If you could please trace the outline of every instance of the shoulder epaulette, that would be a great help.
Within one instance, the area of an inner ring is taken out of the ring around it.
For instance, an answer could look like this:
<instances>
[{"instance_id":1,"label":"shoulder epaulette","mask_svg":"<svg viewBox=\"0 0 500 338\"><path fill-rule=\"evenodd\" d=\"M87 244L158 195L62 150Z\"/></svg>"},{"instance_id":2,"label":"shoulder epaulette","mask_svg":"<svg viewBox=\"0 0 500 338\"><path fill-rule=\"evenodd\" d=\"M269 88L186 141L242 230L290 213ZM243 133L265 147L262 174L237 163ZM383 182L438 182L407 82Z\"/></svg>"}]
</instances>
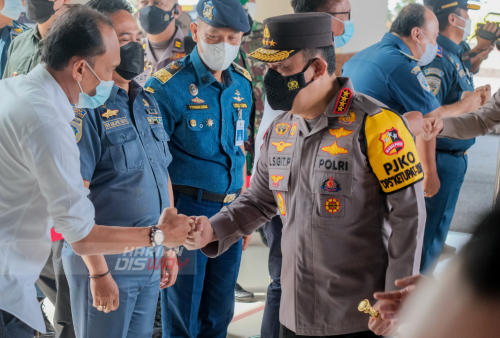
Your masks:
<instances>
[{"instance_id":1,"label":"shoulder epaulette","mask_svg":"<svg viewBox=\"0 0 500 338\"><path fill-rule=\"evenodd\" d=\"M175 61L153 74L153 77L157 79L163 84L164 84L168 81L176 74L185 67L180 63L176 61Z\"/></svg>"},{"instance_id":2,"label":"shoulder epaulette","mask_svg":"<svg viewBox=\"0 0 500 338\"><path fill-rule=\"evenodd\" d=\"M238 63L233 62L233 64L235 71L239 73L241 75L245 77L248 81L252 82L252 78L249 72L244 68L237 64Z\"/></svg>"},{"instance_id":3,"label":"shoulder epaulette","mask_svg":"<svg viewBox=\"0 0 500 338\"><path fill-rule=\"evenodd\" d=\"M358 106L361 109L370 116L372 116L378 114L382 112L382 109L388 109L388 107L382 103L370 97L357 93L356 92L356 97L354 101L354 104Z\"/></svg>"}]
</instances>

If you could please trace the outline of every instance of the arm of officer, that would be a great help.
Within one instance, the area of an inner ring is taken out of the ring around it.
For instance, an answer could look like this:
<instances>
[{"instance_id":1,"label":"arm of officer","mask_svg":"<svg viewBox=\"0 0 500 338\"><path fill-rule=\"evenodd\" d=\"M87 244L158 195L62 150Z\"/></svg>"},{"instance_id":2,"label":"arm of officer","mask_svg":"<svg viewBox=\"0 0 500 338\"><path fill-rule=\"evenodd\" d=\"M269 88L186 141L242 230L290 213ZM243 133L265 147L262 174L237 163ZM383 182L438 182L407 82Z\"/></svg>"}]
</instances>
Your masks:
<instances>
[{"instance_id":1,"label":"arm of officer","mask_svg":"<svg viewBox=\"0 0 500 338\"><path fill-rule=\"evenodd\" d=\"M391 230L385 229L385 234L389 235L387 249L389 259L386 274L386 291L391 291L395 289L395 280L419 273L420 265L420 258L422 247L426 215L422 184L423 174L422 167L416 149L413 137L403 119L396 113L383 109L381 113L367 117L365 124L366 150L369 163L374 173L378 179L390 205L388 222ZM388 140L385 144L381 140L381 136Z\"/></svg>"},{"instance_id":2,"label":"arm of officer","mask_svg":"<svg viewBox=\"0 0 500 338\"><path fill-rule=\"evenodd\" d=\"M11 43L8 50L7 55L7 61L4 69L3 76L2 78L4 79L12 77L12 74L11 63L10 63L12 51L14 50L16 43L16 39L14 39Z\"/></svg>"},{"instance_id":3,"label":"arm of officer","mask_svg":"<svg viewBox=\"0 0 500 338\"><path fill-rule=\"evenodd\" d=\"M268 159L267 152L270 140L269 133L264 141L264 144L261 150L261 156L258 162L253 176L252 183L245 193L238 198L230 205L224 208L217 214L210 219L211 226L215 232L214 237L214 241L201 250L205 254L209 257L214 257L219 256L242 237L251 234L278 213L277 205L273 194L269 187Z\"/></svg>"},{"instance_id":4,"label":"arm of officer","mask_svg":"<svg viewBox=\"0 0 500 338\"><path fill-rule=\"evenodd\" d=\"M468 139L479 136L488 134L494 131L498 127L500 126L500 88L485 104L485 105L474 112L465 114L457 117L444 118L443 121L444 126L438 137L445 137L453 139Z\"/></svg>"}]
</instances>

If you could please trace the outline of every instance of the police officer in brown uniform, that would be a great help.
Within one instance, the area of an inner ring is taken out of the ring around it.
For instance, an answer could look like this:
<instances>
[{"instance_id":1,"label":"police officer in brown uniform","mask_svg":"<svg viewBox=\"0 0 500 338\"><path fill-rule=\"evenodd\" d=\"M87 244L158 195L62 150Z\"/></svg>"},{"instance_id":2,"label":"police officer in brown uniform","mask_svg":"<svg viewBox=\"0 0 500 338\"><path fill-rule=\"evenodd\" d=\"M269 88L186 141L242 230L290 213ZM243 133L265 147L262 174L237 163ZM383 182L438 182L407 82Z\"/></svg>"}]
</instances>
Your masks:
<instances>
[{"instance_id":1,"label":"police officer in brown uniform","mask_svg":"<svg viewBox=\"0 0 500 338\"><path fill-rule=\"evenodd\" d=\"M202 251L211 258L220 255L244 235L250 234L279 212L284 225L282 243L283 258L280 318L282 337L373 337L394 332L394 323L382 319L370 320L356 308L364 298L370 299L376 290L395 290L395 279L418 274L425 221L425 208L422 184L423 174L413 138L404 118L370 97L357 93L349 79L335 76L335 51L332 45L331 16L324 13L306 13L280 16L265 20L263 46L249 55L268 64L269 70L265 78L266 91L272 109L286 111L272 123L265 136L260 159L250 188L232 204L210 219L201 216L196 222L204 224L202 245L207 245ZM378 308L384 303L377 302L373 307Z\"/></svg>"}]
</instances>

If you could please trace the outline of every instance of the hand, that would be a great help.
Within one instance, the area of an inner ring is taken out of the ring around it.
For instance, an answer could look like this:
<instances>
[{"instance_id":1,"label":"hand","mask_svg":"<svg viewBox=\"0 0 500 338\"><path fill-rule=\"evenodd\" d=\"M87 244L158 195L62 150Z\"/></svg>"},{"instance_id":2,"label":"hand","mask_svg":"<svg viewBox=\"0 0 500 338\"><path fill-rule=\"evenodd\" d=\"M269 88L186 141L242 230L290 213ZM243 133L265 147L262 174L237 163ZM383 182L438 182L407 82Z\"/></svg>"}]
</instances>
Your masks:
<instances>
[{"instance_id":1,"label":"hand","mask_svg":"<svg viewBox=\"0 0 500 338\"><path fill-rule=\"evenodd\" d=\"M425 173L423 182L424 194L425 197L432 197L437 194L440 188L440 181L438 175L436 171L427 173Z\"/></svg>"},{"instance_id":2,"label":"hand","mask_svg":"<svg viewBox=\"0 0 500 338\"><path fill-rule=\"evenodd\" d=\"M172 250L166 250L163 255L161 271L161 276L160 289L167 288L175 284L178 274L179 269L177 259L177 254Z\"/></svg>"},{"instance_id":3,"label":"hand","mask_svg":"<svg viewBox=\"0 0 500 338\"><path fill-rule=\"evenodd\" d=\"M429 141L436 137L437 137L442 130L444 126L443 122L440 118L430 117L424 119L422 126L423 131L421 136L425 141Z\"/></svg>"},{"instance_id":4,"label":"hand","mask_svg":"<svg viewBox=\"0 0 500 338\"><path fill-rule=\"evenodd\" d=\"M163 232L165 236L165 240L163 244L168 247L176 247L182 245L186 240L188 235L192 228L190 222L190 218L184 215L177 215L177 209L173 208L166 208L162 213L159 220L158 226Z\"/></svg>"},{"instance_id":5,"label":"hand","mask_svg":"<svg viewBox=\"0 0 500 338\"><path fill-rule=\"evenodd\" d=\"M475 92L478 92L481 96L481 106L483 106L491 97L491 86L489 85L484 85L486 86L479 87L475 89Z\"/></svg>"},{"instance_id":6,"label":"hand","mask_svg":"<svg viewBox=\"0 0 500 338\"><path fill-rule=\"evenodd\" d=\"M477 35L477 31L478 33L479 29L480 28L476 29L476 35L477 39L478 43L476 48L480 50L484 50L489 48L492 44L493 41L484 39L478 36ZM486 22L485 27L484 25L483 30L488 31L492 33L496 33L497 40L500 36L500 29L498 29L498 24L491 22Z\"/></svg>"},{"instance_id":7,"label":"hand","mask_svg":"<svg viewBox=\"0 0 500 338\"><path fill-rule=\"evenodd\" d=\"M466 105L466 112L471 112L475 111L479 108L481 107L482 98L482 94L479 92L464 91L462 95L462 99Z\"/></svg>"},{"instance_id":8,"label":"hand","mask_svg":"<svg viewBox=\"0 0 500 338\"><path fill-rule=\"evenodd\" d=\"M408 121L409 129L414 136L418 136L422 134L422 127L424 119L422 113L421 113L417 111L411 111L413 112L408 112L403 115L406 119Z\"/></svg>"},{"instance_id":9,"label":"hand","mask_svg":"<svg viewBox=\"0 0 500 338\"><path fill-rule=\"evenodd\" d=\"M204 247L213 241L215 236L213 229L208 218L204 216L196 218L196 226L195 230L191 231L189 236L184 244L185 248L189 250L195 250L200 249Z\"/></svg>"},{"instance_id":10,"label":"hand","mask_svg":"<svg viewBox=\"0 0 500 338\"><path fill-rule=\"evenodd\" d=\"M427 278L422 275L416 275L400 279L395 281L395 285L404 289L391 292L378 292L374 294L374 298L378 300L383 300L391 302L380 306L379 314L386 320L392 319L396 319L399 313L400 309L409 295L416 290L418 284L422 279Z\"/></svg>"},{"instance_id":11,"label":"hand","mask_svg":"<svg viewBox=\"0 0 500 338\"><path fill-rule=\"evenodd\" d=\"M91 292L93 299L93 306L99 310L108 313L116 310L119 306L119 291L118 287L116 283L110 274L100 278L91 278L90 284ZM105 306L104 310L100 306Z\"/></svg>"},{"instance_id":12,"label":"hand","mask_svg":"<svg viewBox=\"0 0 500 338\"><path fill-rule=\"evenodd\" d=\"M369 329L377 335L384 336L394 335L398 328L397 321L394 319L383 319L380 315L375 319L370 317L368 325ZM372 308L380 313L380 308L384 306L392 303L393 302L382 300L378 300Z\"/></svg>"},{"instance_id":13,"label":"hand","mask_svg":"<svg viewBox=\"0 0 500 338\"><path fill-rule=\"evenodd\" d=\"M252 235L247 235L249 236L243 236L243 240L242 251L245 251L249 245L251 241L252 237Z\"/></svg>"}]
</instances>

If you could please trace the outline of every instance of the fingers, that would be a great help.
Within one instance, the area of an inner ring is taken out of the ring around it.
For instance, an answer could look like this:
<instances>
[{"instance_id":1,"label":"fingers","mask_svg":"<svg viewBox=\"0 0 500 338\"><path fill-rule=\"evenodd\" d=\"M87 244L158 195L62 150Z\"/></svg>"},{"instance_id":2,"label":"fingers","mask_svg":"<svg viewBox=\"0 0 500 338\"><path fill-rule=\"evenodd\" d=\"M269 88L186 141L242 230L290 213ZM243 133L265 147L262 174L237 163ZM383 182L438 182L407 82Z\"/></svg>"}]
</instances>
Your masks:
<instances>
[{"instance_id":1,"label":"fingers","mask_svg":"<svg viewBox=\"0 0 500 338\"><path fill-rule=\"evenodd\" d=\"M395 291L391 292L377 292L374 294L374 298L378 300L382 300L397 301L402 299L402 293L399 291Z\"/></svg>"},{"instance_id":2,"label":"fingers","mask_svg":"<svg viewBox=\"0 0 500 338\"><path fill-rule=\"evenodd\" d=\"M420 275L411 276L400 279L395 281L395 285L401 288L416 284L422 279L423 275L419 274Z\"/></svg>"}]
</instances>

